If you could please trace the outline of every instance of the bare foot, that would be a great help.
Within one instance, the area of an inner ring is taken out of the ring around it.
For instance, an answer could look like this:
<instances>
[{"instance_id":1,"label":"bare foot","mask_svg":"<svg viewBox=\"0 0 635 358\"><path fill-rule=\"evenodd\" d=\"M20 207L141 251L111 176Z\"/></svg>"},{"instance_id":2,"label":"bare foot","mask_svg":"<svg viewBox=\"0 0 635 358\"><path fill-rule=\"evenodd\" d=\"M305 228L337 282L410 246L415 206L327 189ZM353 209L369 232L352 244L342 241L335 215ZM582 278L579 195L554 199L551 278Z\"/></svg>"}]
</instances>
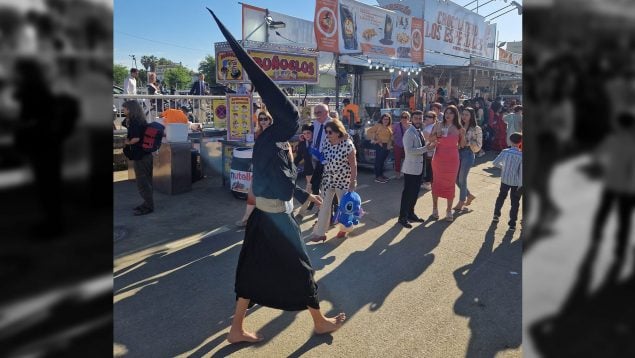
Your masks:
<instances>
[{"instance_id":1,"label":"bare foot","mask_svg":"<svg viewBox=\"0 0 635 358\"><path fill-rule=\"evenodd\" d=\"M331 318L326 318L315 326L314 331L317 334L323 334L333 332L340 328L344 321L345 321L346 317L345 313L341 313L336 316Z\"/></svg>"},{"instance_id":2,"label":"bare foot","mask_svg":"<svg viewBox=\"0 0 635 358\"><path fill-rule=\"evenodd\" d=\"M239 332L234 332L230 330L230 332L227 337L227 341L232 344L243 342L254 343L262 341L263 337L260 335L245 331Z\"/></svg>"}]
</instances>

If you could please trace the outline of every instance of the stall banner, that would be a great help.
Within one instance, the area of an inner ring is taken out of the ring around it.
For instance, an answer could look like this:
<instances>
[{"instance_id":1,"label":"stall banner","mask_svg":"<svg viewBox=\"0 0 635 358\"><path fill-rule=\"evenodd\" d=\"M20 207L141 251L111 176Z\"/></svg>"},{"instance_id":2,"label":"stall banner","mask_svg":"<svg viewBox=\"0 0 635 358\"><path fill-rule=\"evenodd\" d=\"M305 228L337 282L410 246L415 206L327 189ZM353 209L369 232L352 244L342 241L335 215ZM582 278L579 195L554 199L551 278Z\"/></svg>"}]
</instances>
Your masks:
<instances>
[{"instance_id":1,"label":"stall banner","mask_svg":"<svg viewBox=\"0 0 635 358\"><path fill-rule=\"evenodd\" d=\"M212 99L212 105L213 109L214 119L218 121L217 123L219 123L227 118L227 103L226 99Z\"/></svg>"},{"instance_id":2,"label":"stall banner","mask_svg":"<svg viewBox=\"0 0 635 358\"><path fill-rule=\"evenodd\" d=\"M445 54L463 57L477 56L494 59L494 54L496 29L496 25L485 21L484 17L450 1L425 1L424 8L425 34L424 32L426 50L438 51Z\"/></svg>"},{"instance_id":3,"label":"stall banner","mask_svg":"<svg viewBox=\"0 0 635 358\"><path fill-rule=\"evenodd\" d=\"M227 94L227 140L245 140L245 135L254 133L253 127L253 123L251 119L252 98L248 96L232 94Z\"/></svg>"},{"instance_id":4,"label":"stall banner","mask_svg":"<svg viewBox=\"0 0 635 358\"><path fill-rule=\"evenodd\" d=\"M423 21L414 17L351 0L316 0L315 16L314 23L318 50L341 54L360 53L377 55L390 58L407 59L417 63L423 62Z\"/></svg>"},{"instance_id":5,"label":"stall banner","mask_svg":"<svg viewBox=\"0 0 635 358\"><path fill-rule=\"evenodd\" d=\"M318 52L304 50L305 53L300 53L299 48L281 45L276 45L276 50L263 50L246 47L263 45L252 41L244 41L243 45L256 62L269 76L275 83L296 84L317 84L319 80L318 73ZM226 43L215 43L216 60L216 81L222 83L244 83L249 81L248 75L244 71L234 54Z\"/></svg>"},{"instance_id":6,"label":"stall banner","mask_svg":"<svg viewBox=\"0 0 635 358\"><path fill-rule=\"evenodd\" d=\"M241 64L237 59L234 53L230 50L219 50L217 47L216 56L216 80L219 82L226 82L230 81L237 82L245 82L246 80L244 75L244 71Z\"/></svg>"},{"instance_id":7,"label":"stall banner","mask_svg":"<svg viewBox=\"0 0 635 358\"><path fill-rule=\"evenodd\" d=\"M300 83L305 84L318 83L318 61L317 56L311 56L296 54L291 54L272 52L267 51L249 50L248 53L252 56L254 60L267 74L274 82L285 83Z\"/></svg>"},{"instance_id":8,"label":"stall banner","mask_svg":"<svg viewBox=\"0 0 635 358\"><path fill-rule=\"evenodd\" d=\"M499 48L499 61L511 64L522 66L522 54L515 53Z\"/></svg>"},{"instance_id":9,"label":"stall banner","mask_svg":"<svg viewBox=\"0 0 635 358\"><path fill-rule=\"evenodd\" d=\"M297 46L315 48L314 26L312 21L307 20L287 15L281 13L247 4L242 2L242 38L252 41L286 44L293 43ZM267 15L272 17L274 21L284 22L286 27L272 30L263 25L263 21ZM279 36L275 32L280 34Z\"/></svg>"},{"instance_id":10,"label":"stall banner","mask_svg":"<svg viewBox=\"0 0 635 358\"><path fill-rule=\"evenodd\" d=\"M407 88L408 81L408 77L407 73L399 71L394 71L396 72L391 73L391 78L390 93L391 97L398 98Z\"/></svg>"}]
</instances>

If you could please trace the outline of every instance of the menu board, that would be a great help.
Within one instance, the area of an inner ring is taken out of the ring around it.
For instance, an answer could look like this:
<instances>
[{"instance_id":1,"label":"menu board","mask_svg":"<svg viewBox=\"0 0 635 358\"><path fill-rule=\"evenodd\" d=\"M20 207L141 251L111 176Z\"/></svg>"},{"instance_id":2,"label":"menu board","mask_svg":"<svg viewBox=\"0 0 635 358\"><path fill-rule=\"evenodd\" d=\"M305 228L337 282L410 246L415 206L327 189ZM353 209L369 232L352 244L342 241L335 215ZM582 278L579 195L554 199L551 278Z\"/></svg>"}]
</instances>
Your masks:
<instances>
[{"instance_id":1,"label":"menu board","mask_svg":"<svg viewBox=\"0 0 635 358\"><path fill-rule=\"evenodd\" d=\"M245 135L254 133L251 111L252 105L252 97L243 95L227 94L227 140L245 140Z\"/></svg>"}]
</instances>

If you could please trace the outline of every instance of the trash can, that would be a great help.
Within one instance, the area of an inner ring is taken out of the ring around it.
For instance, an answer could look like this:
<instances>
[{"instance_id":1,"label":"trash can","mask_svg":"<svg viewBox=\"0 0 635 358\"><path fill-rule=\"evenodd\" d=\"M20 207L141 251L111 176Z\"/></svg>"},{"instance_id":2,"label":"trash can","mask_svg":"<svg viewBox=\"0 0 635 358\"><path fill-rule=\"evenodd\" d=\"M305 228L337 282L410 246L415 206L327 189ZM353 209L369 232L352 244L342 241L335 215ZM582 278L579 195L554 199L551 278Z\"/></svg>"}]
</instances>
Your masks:
<instances>
[{"instance_id":1,"label":"trash can","mask_svg":"<svg viewBox=\"0 0 635 358\"><path fill-rule=\"evenodd\" d=\"M233 150L230 174L230 188L233 194L236 198L245 199L251 186L252 178L252 163L253 147L238 147Z\"/></svg>"}]
</instances>

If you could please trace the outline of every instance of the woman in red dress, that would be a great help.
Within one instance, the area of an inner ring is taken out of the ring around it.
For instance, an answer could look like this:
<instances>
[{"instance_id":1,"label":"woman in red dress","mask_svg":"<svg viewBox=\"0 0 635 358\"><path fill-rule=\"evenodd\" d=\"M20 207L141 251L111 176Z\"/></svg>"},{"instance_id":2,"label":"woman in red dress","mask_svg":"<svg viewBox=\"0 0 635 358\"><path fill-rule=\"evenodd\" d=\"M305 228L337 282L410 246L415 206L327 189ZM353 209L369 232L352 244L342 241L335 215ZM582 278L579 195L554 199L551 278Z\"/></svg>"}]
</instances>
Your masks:
<instances>
[{"instance_id":1,"label":"woman in red dress","mask_svg":"<svg viewBox=\"0 0 635 358\"><path fill-rule=\"evenodd\" d=\"M431 142L436 144L436 147L432 162L433 181L432 186L433 210L432 217L438 220L438 197L447 198L446 221L453 221L452 207L455 194L455 185L460 164L458 148L466 145L465 130L462 126L459 120L459 113L456 106L451 105L446 108L442 122L435 124L430 135Z\"/></svg>"},{"instance_id":2,"label":"woman in red dress","mask_svg":"<svg viewBox=\"0 0 635 358\"><path fill-rule=\"evenodd\" d=\"M494 138L492 142L492 149L497 151L501 151L507 147L507 142L506 138L507 126L503 119L503 107L499 101L494 101L490 107L488 116L489 122L488 124L495 132Z\"/></svg>"}]
</instances>

